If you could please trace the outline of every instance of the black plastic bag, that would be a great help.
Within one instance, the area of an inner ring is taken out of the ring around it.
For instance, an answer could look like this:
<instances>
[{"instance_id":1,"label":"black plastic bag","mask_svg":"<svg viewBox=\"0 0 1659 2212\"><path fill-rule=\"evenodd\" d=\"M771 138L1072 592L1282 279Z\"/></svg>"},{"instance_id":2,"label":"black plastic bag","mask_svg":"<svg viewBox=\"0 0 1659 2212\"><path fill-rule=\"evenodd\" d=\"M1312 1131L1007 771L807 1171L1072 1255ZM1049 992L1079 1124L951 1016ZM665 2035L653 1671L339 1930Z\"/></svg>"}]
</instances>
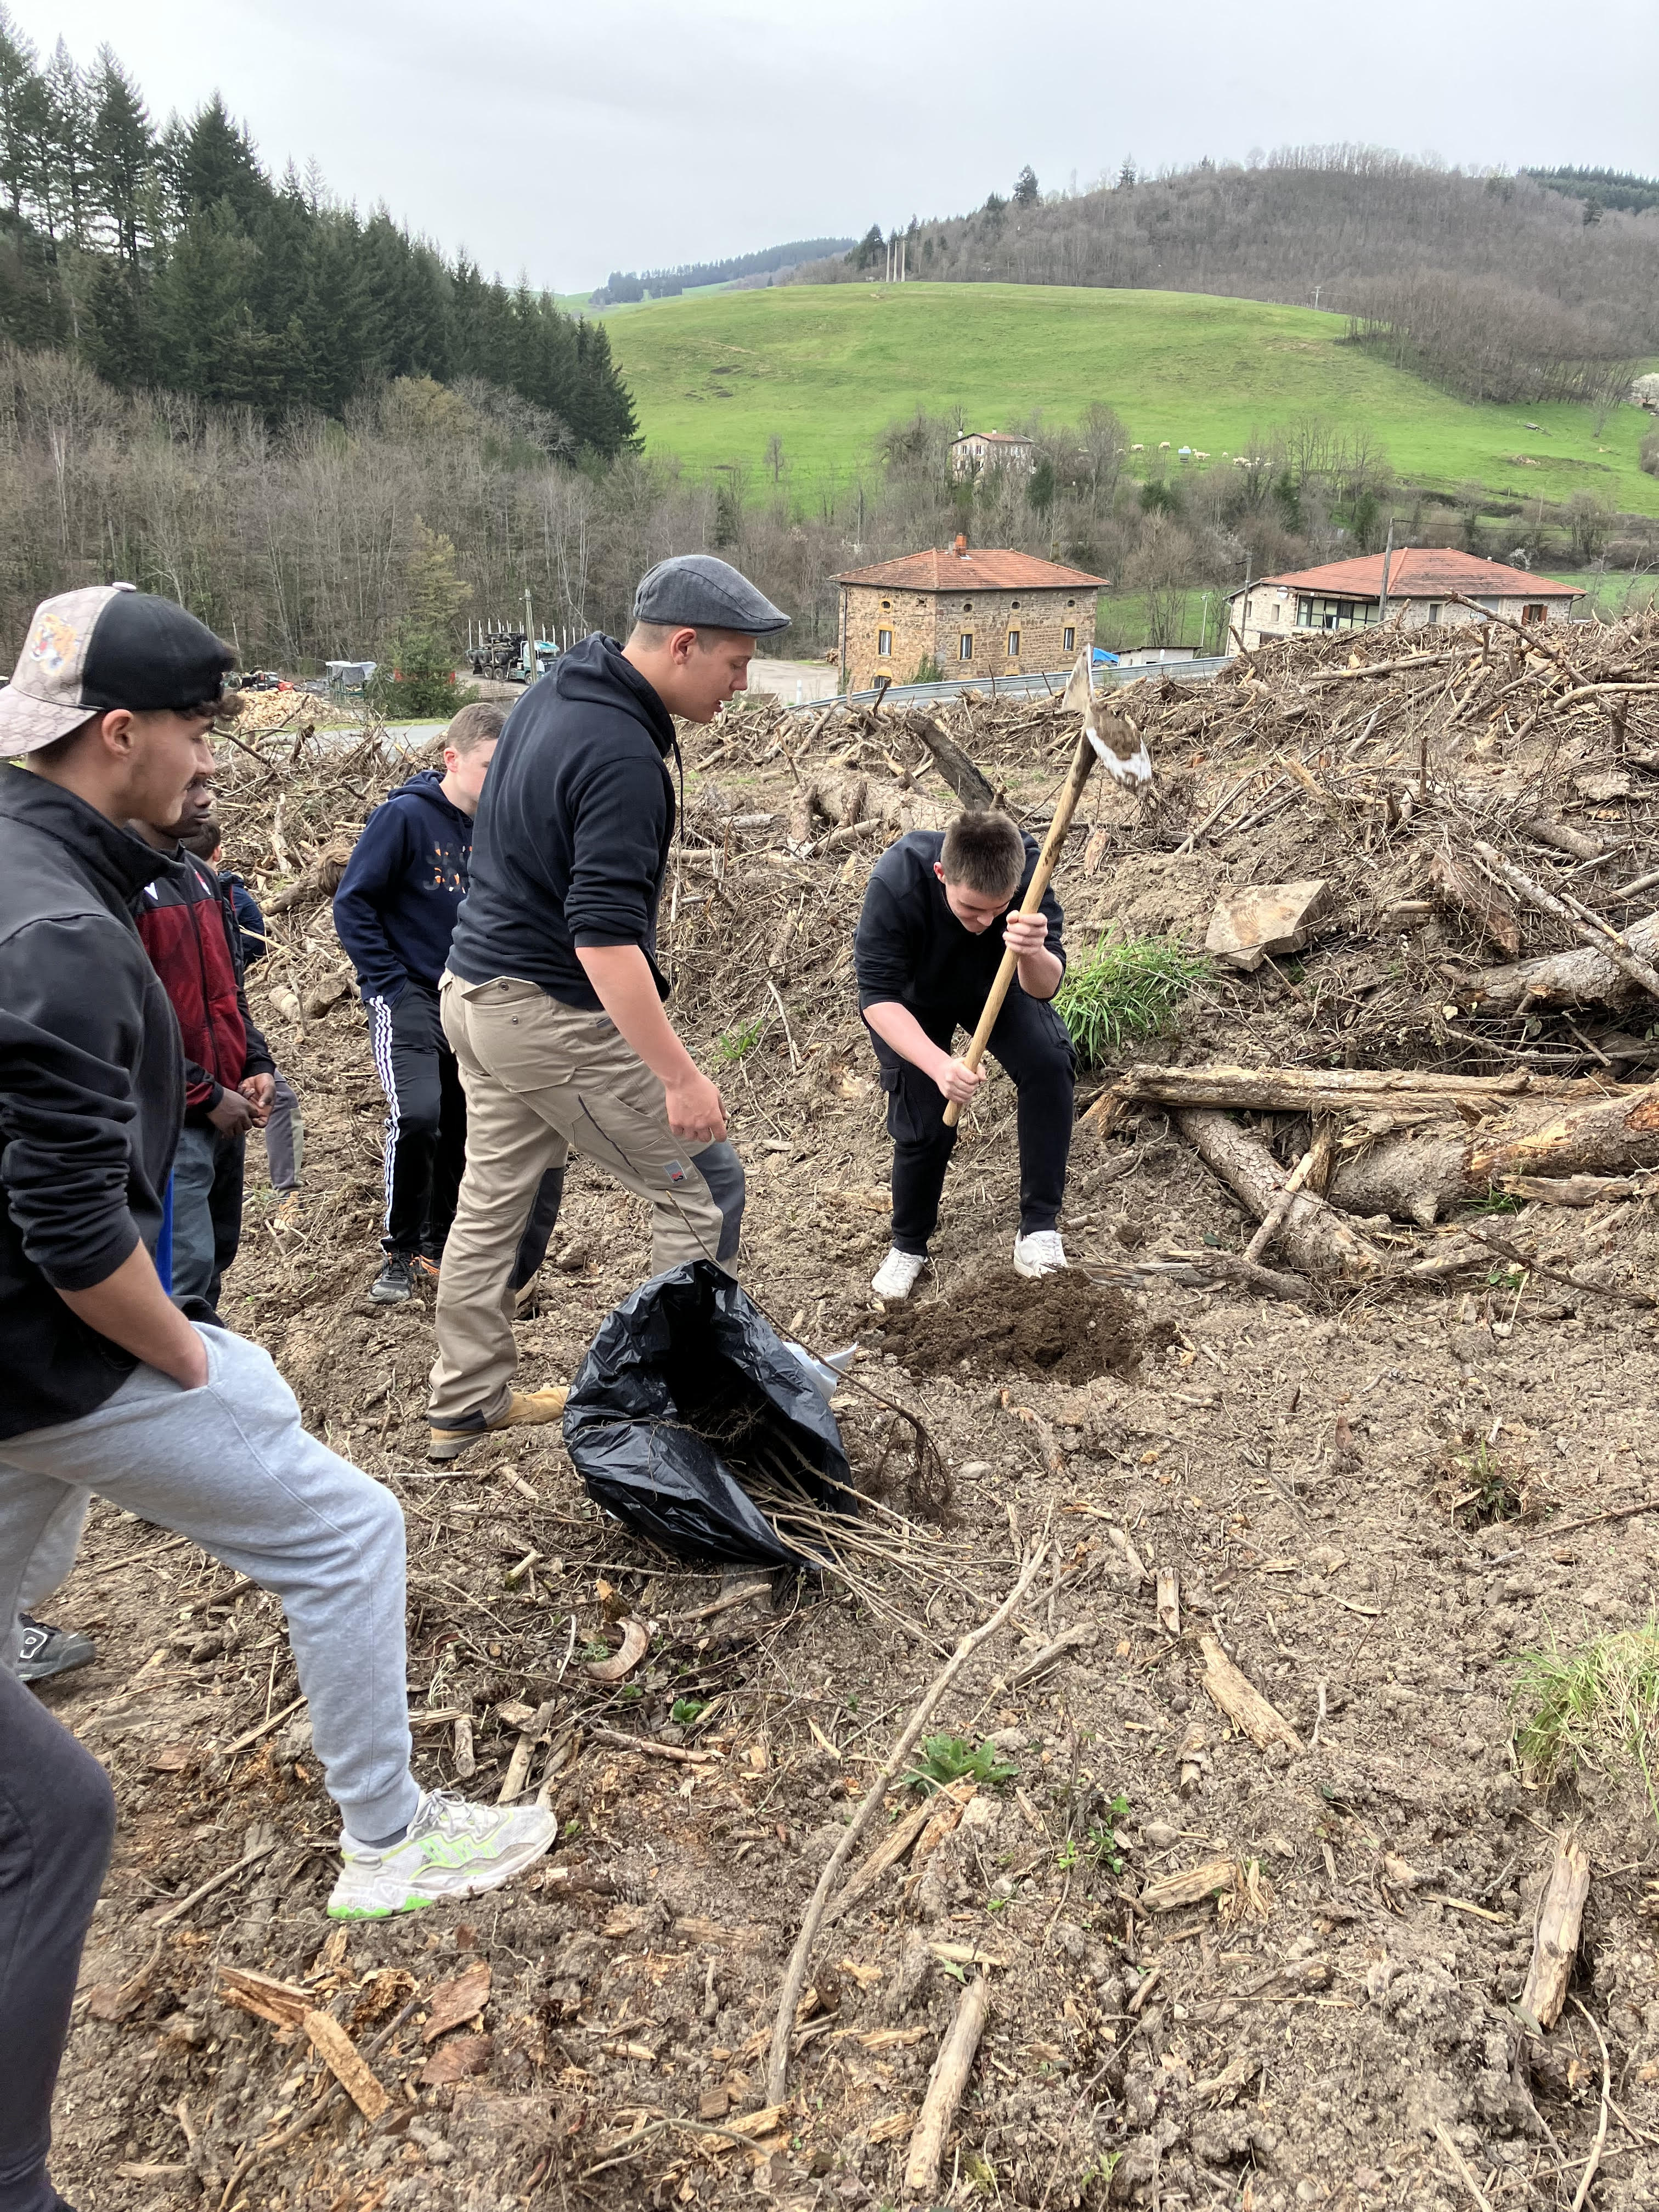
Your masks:
<instances>
[{"instance_id":1,"label":"black plastic bag","mask_svg":"<svg viewBox=\"0 0 1659 2212\"><path fill-rule=\"evenodd\" d=\"M807 1371L735 1281L710 1261L699 1258L650 1279L607 1316L572 1382L563 1419L563 1440L590 1495L606 1510L666 1550L776 1568L806 1564L778 1535L743 1486L743 1443L712 1440L744 1429L786 1439L808 1464L791 1461L801 1486L819 1510L845 1512L854 1502L842 1489L851 1475L836 1422Z\"/></svg>"}]
</instances>

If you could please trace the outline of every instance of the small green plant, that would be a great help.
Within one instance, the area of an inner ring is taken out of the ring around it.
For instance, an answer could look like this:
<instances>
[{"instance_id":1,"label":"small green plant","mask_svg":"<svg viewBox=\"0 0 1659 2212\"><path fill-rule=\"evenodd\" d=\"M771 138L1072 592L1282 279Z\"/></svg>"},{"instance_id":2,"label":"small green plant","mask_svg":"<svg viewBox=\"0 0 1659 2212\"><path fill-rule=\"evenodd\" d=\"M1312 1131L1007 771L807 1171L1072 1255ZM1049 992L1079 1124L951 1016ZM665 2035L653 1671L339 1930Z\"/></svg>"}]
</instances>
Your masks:
<instances>
[{"instance_id":1,"label":"small green plant","mask_svg":"<svg viewBox=\"0 0 1659 2212\"><path fill-rule=\"evenodd\" d=\"M925 653L919 661L911 680L915 684L935 684L943 680L944 672L938 659L932 653Z\"/></svg>"},{"instance_id":2,"label":"small green plant","mask_svg":"<svg viewBox=\"0 0 1659 2212\"><path fill-rule=\"evenodd\" d=\"M1659 1622L1651 1615L1639 1628L1606 1633L1566 1650L1552 1640L1547 1650L1520 1657L1515 1698L1514 1747L1523 1768L1546 1784L1574 1775L1583 1766L1620 1780L1633 1769L1638 1773L1656 1826L1659 1823L1659 1793L1655 1792L1654 1767L1659 1758Z\"/></svg>"},{"instance_id":3,"label":"small green plant","mask_svg":"<svg viewBox=\"0 0 1659 2212\"><path fill-rule=\"evenodd\" d=\"M670 1718L674 1724L684 1728L694 1725L707 1710L708 1701L694 1698L682 1698L675 1700L671 1709Z\"/></svg>"},{"instance_id":4,"label":"small green plant","mask_svg":"<svg viewBox=\"0 0 1659 2212\"><path fill-rule=\"evenodd\" d=\"M768 1024L769 1017L762 1014L748 1024L722 1034L717 1042L717 1048L722 1060L729 1064L740 1063L758 1043Z\"/></svg>"},{"instance_id":5,"label":"small green plant","mask_svg":"<svg viewBox=\"0 0 1659 2212\"><path fill-rule=\"evenodd\" d=\"M1516 1212L1520 1210L1523 1202L1517 1195L1494 1188L1490 1188L1478 1198L1471 1201L1468 1210L1479 1214L1495 1215Z\"/></svg>"},{"instance_id":6,"label":"small green plant","mask_svg":"<svg viewBox=\"0 0 1659 2212\"><path fill-rule=\"evenodd\" d=\"M942 1733L924 1740L916 1767L903 1778L904 1784L931 1793L967 1778L983 1786L995 1785L1012 1778L1018 1771L1016 1765L1001 1759L994 1746L988 1742L970 1746L965 1738Z\"/></svg>"},{"instance_id":7,"label":"small green plant","mask_svg":"<svg viewBox=\"0 0 1659 2212\"><path fill-rule=\"evenodd\" d=\"M1210 963L1174 939L1151 937L1101 943L1091 955L1069 970L1054 1002L1071 1033L1080 1064L1097 1067L1124 1042L1159 1034L1172 1026L1176 1010L1189 991L1210 974Z\"/></svg>"},{"instance_id":8,"label":"small green plant","mask_svg":"<svg viewBox=\"0 0 1659 2212\"><path fill-rule=\"evenodd\" d=\"M1523 1458L1476 1431L1465 1430L1457 1447L1449 1449L1443 1463L1449 1509L1455 1523L1467 1530L1534 1516L1547 1501L1532 1468Z\"/></svg>"}]
</instances>

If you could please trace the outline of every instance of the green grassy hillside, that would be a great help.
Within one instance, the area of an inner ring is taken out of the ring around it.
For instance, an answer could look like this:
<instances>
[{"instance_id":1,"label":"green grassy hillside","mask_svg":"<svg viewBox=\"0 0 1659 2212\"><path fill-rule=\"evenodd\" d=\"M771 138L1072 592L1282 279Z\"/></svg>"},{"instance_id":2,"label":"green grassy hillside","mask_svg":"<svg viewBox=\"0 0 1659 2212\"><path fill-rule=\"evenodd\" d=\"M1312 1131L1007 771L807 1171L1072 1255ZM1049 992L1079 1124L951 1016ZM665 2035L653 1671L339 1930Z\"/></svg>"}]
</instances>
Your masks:
<instances>
[{"instance_id":1,"label":"green grassy hillside","mask_svg":"<svg viewBox=\"0 0 1659 2212\"><path fill-rule=\"evenodd\" d=\"M1344 319L1310 311L1197 295L1024 285L786 286L688 296L607 316L614 353L633 393L649 452L677 453L695 470L736 461L757 482L768 438L778 434L796 488L860 465L881 427L921 404L936 410L960 403L974 426L994 428L1037 408L1063 421L1099 400L1115 407L1136 441L1237 453L1277 424L1313 414L1370 431L1403 478L1437 489L1478 481L1496 495L1559 501L1586 488L1632 511L1659 514L1659 482L1640 472L1637 448L1652 418L1630 406L1614 410L1597 440L1593 415L1577 408L1481 407L1458 401L1341 341Z\"/></svg>"}]
</instances>

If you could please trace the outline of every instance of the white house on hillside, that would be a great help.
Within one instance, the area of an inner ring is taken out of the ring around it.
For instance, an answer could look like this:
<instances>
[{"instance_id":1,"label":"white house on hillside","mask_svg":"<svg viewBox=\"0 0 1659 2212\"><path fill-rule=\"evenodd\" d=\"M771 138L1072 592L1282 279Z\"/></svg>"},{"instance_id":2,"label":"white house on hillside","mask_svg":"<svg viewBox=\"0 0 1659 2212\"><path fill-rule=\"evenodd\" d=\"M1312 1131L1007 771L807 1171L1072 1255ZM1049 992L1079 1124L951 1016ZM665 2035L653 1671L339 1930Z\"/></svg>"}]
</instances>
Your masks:
<instances>
[{"instance_id":1,"label":"white house on hillside","mask_svg":"<svg viewBox=\"0 0 1659 2212\"><path fill-rule=\"evenodd\" d=\"M1383 576L1384 555L1379 553L1260 580L1231 594L1228 648L1254 650L1263 643L1293 635L1374 626L1382 620L1401 618L1405 628L1469 624L1487 612L1528 625L1570 619L1582 589L1450 549L1395 549ZM1455 602L1454 592L1475 603L1475 611Z\"/></svg>"},{"instance_id":2,"label":"white house on hillside","mask_svg":"<svg viewBox=\"0 0 1659 2212\"><path fill-rule=\"evenodd\" d=\"M997 432L967 433L953 441L949 447L953 474L962 477L989 469L1010 467L1029 470L1032 465L1034 441L1027 437Z\"/></svg>"}]
</instances>

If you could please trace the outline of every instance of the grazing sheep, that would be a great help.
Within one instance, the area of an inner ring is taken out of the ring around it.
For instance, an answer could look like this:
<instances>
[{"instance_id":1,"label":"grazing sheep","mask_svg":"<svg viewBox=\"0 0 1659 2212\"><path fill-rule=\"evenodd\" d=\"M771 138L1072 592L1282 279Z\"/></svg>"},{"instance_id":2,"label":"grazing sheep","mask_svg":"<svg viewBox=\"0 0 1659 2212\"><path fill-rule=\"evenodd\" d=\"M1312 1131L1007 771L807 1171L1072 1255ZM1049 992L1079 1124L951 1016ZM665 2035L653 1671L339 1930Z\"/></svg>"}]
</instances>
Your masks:
<instances>
[{"instance_id":1,"label":"grazing sheep","mask_svg":"<svg viewBox=\"0 0 1659 2212\"><path fill-rule=\"evenodd\" d=\"M1133 443L1129 449L1133 453L1141 453L1146 450L1144 443Z\"/></svg>"},{"instance_id":2,"label":"grazing sheep","mask_svg":"<svg viewBox=\"0 0 1659 2212\"><path fill-rule=\"evenodd\" d=\"M1211 456L1208 451L1195 448L1191 458L1199 461L1206 461Z\"/></svg>"},{"instance_id":3,"label":"grazing sheep","mask_svg":"<svg viewBox=\"0 0 1659 2212\"><path fill-rule=\"evenodd\" d=\"M1166 440L1159 442L1158 450L1161 452L1167 452L1170 450L1170 441Z\"/></svg>"}]
</instances>

